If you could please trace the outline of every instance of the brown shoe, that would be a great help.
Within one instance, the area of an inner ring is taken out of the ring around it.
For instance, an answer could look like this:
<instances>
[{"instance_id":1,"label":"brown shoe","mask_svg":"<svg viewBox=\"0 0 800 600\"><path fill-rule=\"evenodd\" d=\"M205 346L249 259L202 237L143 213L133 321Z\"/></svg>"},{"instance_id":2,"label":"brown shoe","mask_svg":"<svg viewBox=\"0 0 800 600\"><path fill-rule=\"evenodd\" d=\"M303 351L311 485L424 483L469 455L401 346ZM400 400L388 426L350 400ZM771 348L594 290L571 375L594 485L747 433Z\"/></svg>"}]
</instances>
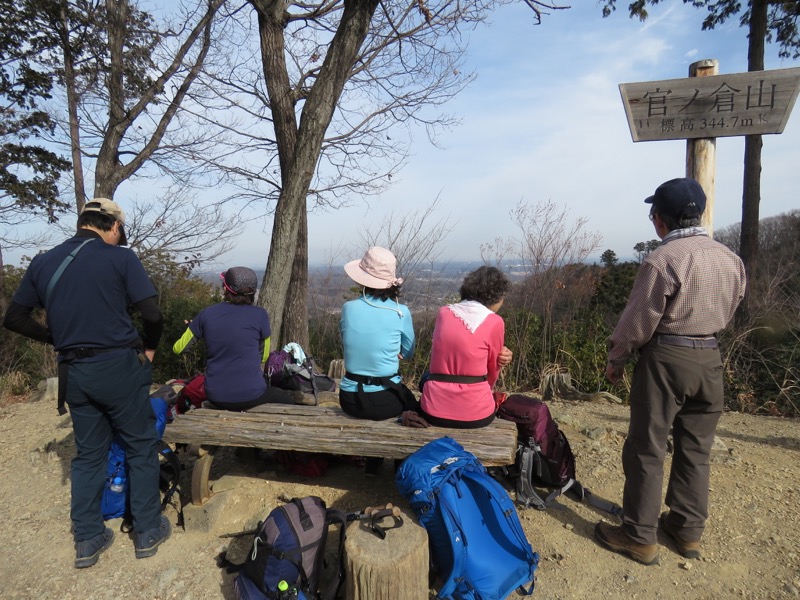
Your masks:
<instances>
[{"instance_id":1,"label":"brown shoe","mask_svg":"<svg viewBox=\"0 0 800 600\"><path fill-rule=\"evenodd\" d=\"M658 544L647 545L638 543L634 541L622 530L621 526L613 526L604 522L598 522L595 528L595 537L602 545L611 550L628 556L633 559L645 565L659 564Z\"/></svg>"},{"instance_id":2,"label":"brown shoe","mask_svg":"<svg viewBox=\"0 0 800 600\"><path fill-rule=\"evenodd\" d=\"M296 405L316 406L318 403L317 398L314 394L302 392L302 391L297 390L295 391L288 391L286 392L290 397Z\"/></svg>"},{"instance_id":3,"label":"brown shoe","mask_svg":"<svg viewBox=\"0 0 800 600\"><path fill-rule=\"evenodd\" d=\"M700 541L688 541L683 539L680 535L678 530L669 524L668 518L669 512L667 511L660 514L659 522L662 529L675 543L679 554L685 558L694 559L698 559L702 557L700 551L701 545Z\"/></svg>"}]
</instances>

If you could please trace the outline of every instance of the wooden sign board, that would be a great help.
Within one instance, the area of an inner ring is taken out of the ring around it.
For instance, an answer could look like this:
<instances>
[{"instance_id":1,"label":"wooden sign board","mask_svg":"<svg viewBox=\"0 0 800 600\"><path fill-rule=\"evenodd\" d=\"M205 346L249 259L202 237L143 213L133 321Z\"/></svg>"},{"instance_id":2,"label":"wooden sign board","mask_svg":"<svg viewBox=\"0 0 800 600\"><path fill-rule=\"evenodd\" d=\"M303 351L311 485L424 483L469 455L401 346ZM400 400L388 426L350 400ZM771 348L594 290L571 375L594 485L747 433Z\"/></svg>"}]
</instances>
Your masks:
<instances>
[{"instance_id":1,"label":"wooden sign board","mask_svg":"<svg viewBox=\"0 0 800 600\"><path fill-rule=\"evenodd\" d=\"M634 142L660 140L702 138L764 134L778 134L783 131L800 89L800 68L785 69L625 84L619 85L632 137Z\"/></svg>"}]
</instances>

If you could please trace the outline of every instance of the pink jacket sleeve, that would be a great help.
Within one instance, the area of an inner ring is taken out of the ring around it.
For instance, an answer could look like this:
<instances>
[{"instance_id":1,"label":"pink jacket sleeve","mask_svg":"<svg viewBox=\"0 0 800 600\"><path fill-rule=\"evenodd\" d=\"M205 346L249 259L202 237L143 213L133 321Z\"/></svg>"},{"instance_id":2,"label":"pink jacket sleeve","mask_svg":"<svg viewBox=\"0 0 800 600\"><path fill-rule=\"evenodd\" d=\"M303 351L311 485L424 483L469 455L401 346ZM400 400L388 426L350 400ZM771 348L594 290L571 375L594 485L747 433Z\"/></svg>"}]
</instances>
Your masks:
<instances>
[{"instance_id":1,"label":"pink jacket sleeve","mask_svg":"<svg viewBox=\"0 0 800 600\"><path fill-rule=\"evenodd\" d=\"M491 388L495 386L500 370L498 364L498 357L504 345L504 322L502 318L496 315L490 316L492 320L491 327L487 341L488 345L487 368L487 380Z\"/></svg>"}]
</instances>

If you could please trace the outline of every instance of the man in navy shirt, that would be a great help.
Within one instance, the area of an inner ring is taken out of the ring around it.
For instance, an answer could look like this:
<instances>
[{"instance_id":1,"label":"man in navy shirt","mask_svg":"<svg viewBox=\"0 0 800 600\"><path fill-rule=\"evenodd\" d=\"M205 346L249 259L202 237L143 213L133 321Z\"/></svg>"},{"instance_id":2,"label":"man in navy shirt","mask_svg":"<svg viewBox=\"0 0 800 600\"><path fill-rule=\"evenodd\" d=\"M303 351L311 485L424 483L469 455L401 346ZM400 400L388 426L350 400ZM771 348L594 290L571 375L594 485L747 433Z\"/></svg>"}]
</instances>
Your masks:
<instances>
[{"instance_id":1,"label":"man in navy shirt","mask_svg":"<svg viewBox=\"0 0 800 600\"><path fill-rule=\"evenodd\" d=\"M162 333L163 319L155 300L156 292L137 256L126 245L124 213L116 203L103 197L86 203L77 221L77 235L31 261L4 319L4 327L41 342L51 343L58 354L59 414L65 413L64 404L69 405L77 453L71 464L71 518L76 551L75 568L91 567L113 542L113 531L104 525L101 509L108 451L114 433L118 435L124 446L129 469L130 508L133 521L136 558L151 557L172 532L169 521L160 514L159 467L156 445L155 417L149 399L154 353ZM127 311L131 304L141 312L144 333L139 335ZM46 326L31 317L35 309L46 309Z\"/></svg>"}]
</instances>

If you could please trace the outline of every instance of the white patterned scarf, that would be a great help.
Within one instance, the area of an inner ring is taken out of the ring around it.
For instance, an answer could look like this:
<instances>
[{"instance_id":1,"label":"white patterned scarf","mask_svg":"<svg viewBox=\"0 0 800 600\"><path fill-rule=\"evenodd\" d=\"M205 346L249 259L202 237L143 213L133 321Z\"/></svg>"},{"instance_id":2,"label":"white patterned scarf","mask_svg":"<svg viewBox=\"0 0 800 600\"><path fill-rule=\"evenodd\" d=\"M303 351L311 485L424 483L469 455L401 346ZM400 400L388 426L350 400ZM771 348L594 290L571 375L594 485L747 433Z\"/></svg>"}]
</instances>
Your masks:
<instances>
[{"instance_id":1,"label":"white patterned scarf","mask_svg":"<svg viewBox=\"0 0 800 600\"><path fill-rule=\"evenodd\" d=\"M674 239L689 237L700 235L708 236L708 232L705 228L698 226L672 230L662 240L662 244Z\"/></svg>"},{"instance_id":2,"label":"white patterned scarf","mask_svg":"<svg viewBox=\"0 0 800 600\"><path fill-rule=\"evenodd\" d=\"M467 328L471 333L475 332L477 328L481 325L492 312L486 306L476 301L466 300L455 304L446 305L447 307Z\"/></svg>"}]
</instances>

